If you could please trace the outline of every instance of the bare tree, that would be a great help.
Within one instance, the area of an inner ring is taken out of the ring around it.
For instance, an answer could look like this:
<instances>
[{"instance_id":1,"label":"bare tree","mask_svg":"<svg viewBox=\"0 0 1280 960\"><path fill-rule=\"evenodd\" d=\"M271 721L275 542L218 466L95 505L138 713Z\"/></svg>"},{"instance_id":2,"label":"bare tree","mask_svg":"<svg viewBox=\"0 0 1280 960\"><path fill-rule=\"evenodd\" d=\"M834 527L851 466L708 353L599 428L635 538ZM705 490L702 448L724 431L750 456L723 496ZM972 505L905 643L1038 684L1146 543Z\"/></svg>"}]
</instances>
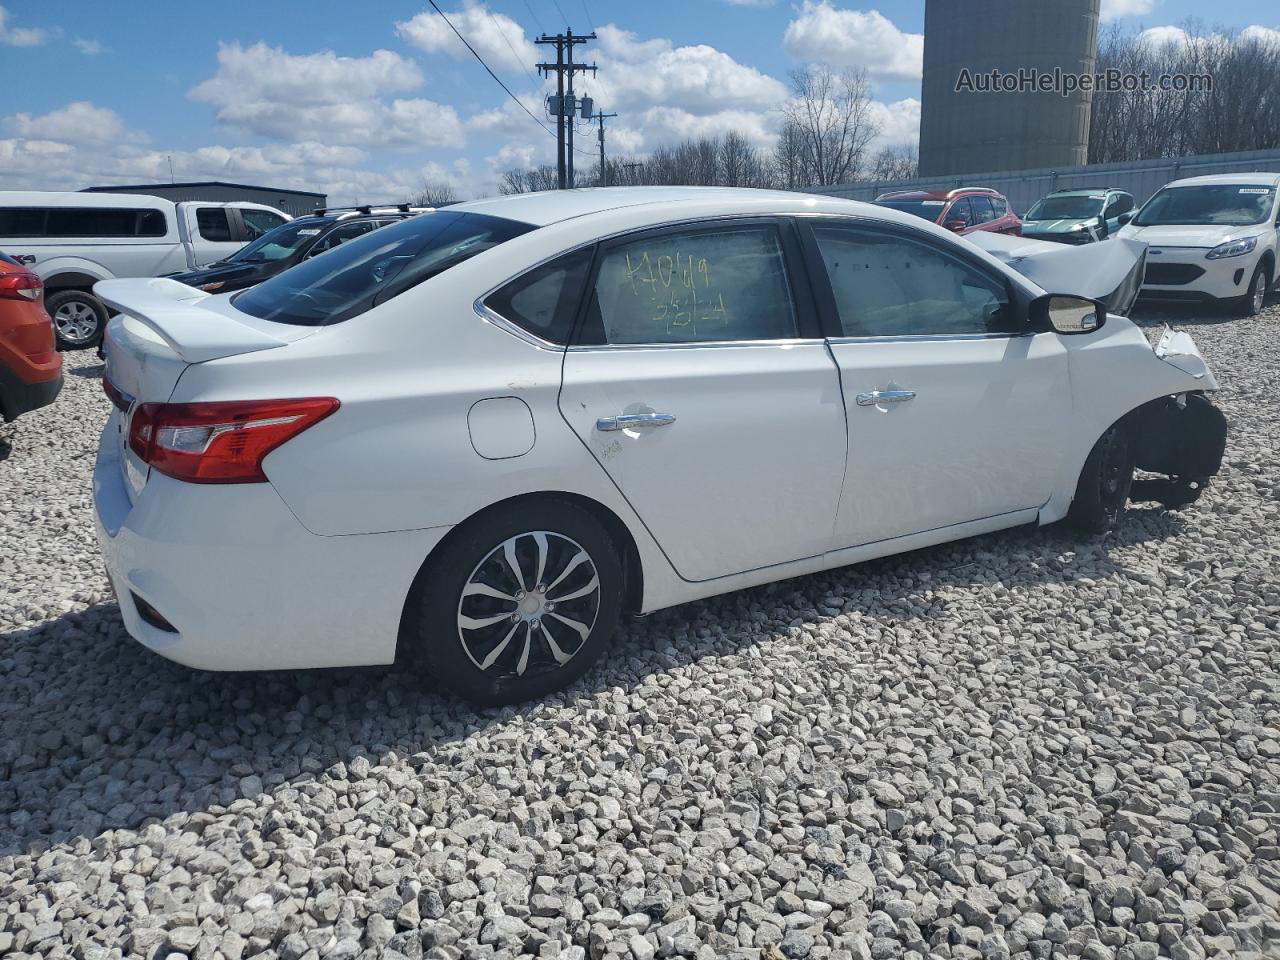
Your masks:
<instances>
[{"instance_id":1,"label":"bare tree","mask_svg":"<svg viewBox=\"0 0 1280 960\"><path fill-rule=\"evenodd\" d=\"M514 168L504 173L499 184L500 194L507 195L552 190L557 189L559 184L557 167L549 165L524 169Z\"/></svg>"},{"instance_id":2,"label":"bare tree","mask_svg":"<svg viewBox=\"0 0 1280 960\"><path fill-rule=\"evenodd\" d=\"M875 156L871 164L869 176L874 180L906 180L918 177L918 146L915 142L883 147Z\"/></svg>"},{"instance_id":3,"label":"bare tree","mask_svg":"<svg viewBox=\"0 0 1280 960\"><path fill-rule=\"evenodd\" d=\"M794 189L802 184L802 152L803 148L801 131L797 125L785 120L771 158L772 168L772 179L779 186L786 189Z\"/></svg>"},{"instance_id":4,"label":"bare tree","mask_svg":"<svg viewBox=\"0 0 1280 960\"><path fill-rule=\"evenodd\" d=\"M854 180L862 168L867 147L880 130L872 118L869 85L864 71L846 71L837 73L827 66L812 65L795 71L791 75L794 96L784 107L784 128L793 128L798 141L800 177L798 185L833 185Z\"/></svg>"},{"instance_id":5,"label":"bare tree","mask_svg":"<svg viewBox=\"0 0 1280 960\"><path fill-rule=\"evenodd\" d=\"M438 207L459 202L459 198L453 186L447 184L424 182L422 189L409 202L412 206L431 207Z\"/></svg>"},{"instance_id":6,"label":"bare tree","mask_svg":"<svg viewBox=\"0 0 1280 960\"><path fill-rule=\"evenodd\" d=\"M1266 34L1209 29L1189 20L1173 40L1163 43L1112 26L1099 39L1097 70L1113 70L1123 76L1148 75L1154 82L1146 87L1136 84L1126 90L1094 93L1091 113L1089 163L1101 163L1280 147L1280 44L1266 39ZM1200 84L1183 88L1163 88L1158 78L1207 77L1211 77L1211 87Z\"/></svg>"}]
</instances>

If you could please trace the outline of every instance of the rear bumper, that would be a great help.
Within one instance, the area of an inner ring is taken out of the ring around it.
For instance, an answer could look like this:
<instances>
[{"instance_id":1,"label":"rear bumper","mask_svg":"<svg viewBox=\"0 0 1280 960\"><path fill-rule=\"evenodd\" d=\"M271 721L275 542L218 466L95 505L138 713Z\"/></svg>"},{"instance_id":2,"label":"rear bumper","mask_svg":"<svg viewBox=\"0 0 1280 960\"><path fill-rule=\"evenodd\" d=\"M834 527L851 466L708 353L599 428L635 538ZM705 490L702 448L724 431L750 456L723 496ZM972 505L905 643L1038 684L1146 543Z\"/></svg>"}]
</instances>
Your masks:
<instances>
[{"instance_id":1,"label":"rear bumper","mask_svg":"<svg viewBox=\"0 0 1280 960\"><path fill-rule=\"evenodd\" d=\"M23 414L53 403L61 391L63 380L60 365L56 368L53 377L35 382L25 382L5 366L0 365L0 419L8 422Z\"/></svg>"},{"instance_id":2,"label":"rear bumper","mask_svg":"<svg viewBox=\"0 0 1280 960\"><path fill-rule=\"evenodd\" d=\"M318 537L301 526L270 484L192 485L154 473L132 504L128 498L116 444L118 414L113 413L103 434L94 473L94 500L97 537L128 633L149 649L181 664L212 671L326 667L393 662L401 616L408 589L421 564L449 528L355 536ZM142 618L134 596L152 607L176 629L162 630Z\"/></svg>"}]
</instances>

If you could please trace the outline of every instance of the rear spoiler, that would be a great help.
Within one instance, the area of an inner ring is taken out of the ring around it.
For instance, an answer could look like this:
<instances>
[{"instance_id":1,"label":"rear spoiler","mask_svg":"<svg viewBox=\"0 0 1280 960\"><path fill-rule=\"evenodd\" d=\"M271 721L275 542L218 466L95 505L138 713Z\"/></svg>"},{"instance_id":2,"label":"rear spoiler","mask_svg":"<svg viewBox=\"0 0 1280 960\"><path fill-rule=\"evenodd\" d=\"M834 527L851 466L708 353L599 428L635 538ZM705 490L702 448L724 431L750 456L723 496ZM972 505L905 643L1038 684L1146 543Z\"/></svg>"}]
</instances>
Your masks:
<instances>
[{"instance_id":1,"label":"rear spoiler","mask_svg":"<svg viewBox=\"0 0 1280 960\"><path fill-rule=\"evenodd\" d=\"M184 362L194 363L284 346L286 342L223 313L201 306L209 294L169 278L148 279L114 279L96 282L93 289L95 295L113 309L137 320L155 332Z\"/></svg>"},{"instance_id":2,"label":"rear spoiler","mask_svg":"<svg viewBox=\"0 0 1280 960\"><path fill-rule=\"evenodd\" d=\"M977 231L963 238L985 250L1050 293L1071 294L1103 301L1111 314L1127 315L1136 300L1144 278L1147 244L1139 240L1116 237L1079 246Z\"/></svg>"}]
</instances>

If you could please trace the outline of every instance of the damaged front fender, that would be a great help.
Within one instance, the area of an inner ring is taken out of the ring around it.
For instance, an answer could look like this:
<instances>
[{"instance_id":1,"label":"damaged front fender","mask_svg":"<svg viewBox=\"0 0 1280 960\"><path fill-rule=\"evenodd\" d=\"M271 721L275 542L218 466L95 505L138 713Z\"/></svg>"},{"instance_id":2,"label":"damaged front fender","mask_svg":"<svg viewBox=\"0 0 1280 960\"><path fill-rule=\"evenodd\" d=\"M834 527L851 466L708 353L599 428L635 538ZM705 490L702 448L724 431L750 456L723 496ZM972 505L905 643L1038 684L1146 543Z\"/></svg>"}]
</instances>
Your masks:
<instances>
[{"instance_id":1,"label":"damaged front fender","mask_svg":"<svg viewBox=\"0 0 1280 960\"><path fill-rule=\"evenodd\" d=\"M1221 469L1228 429L1226 417L1203 393L1196 391L1153 400L1138 408L1129 417L1129 425L1136 444L1136 468L1142 471L1165 475L1161 479L1135 479L1130 495L1130 500L1159 502L1170 509L1187 505L1198 499L1212 477Z\"/></svg>"}]
</instances>

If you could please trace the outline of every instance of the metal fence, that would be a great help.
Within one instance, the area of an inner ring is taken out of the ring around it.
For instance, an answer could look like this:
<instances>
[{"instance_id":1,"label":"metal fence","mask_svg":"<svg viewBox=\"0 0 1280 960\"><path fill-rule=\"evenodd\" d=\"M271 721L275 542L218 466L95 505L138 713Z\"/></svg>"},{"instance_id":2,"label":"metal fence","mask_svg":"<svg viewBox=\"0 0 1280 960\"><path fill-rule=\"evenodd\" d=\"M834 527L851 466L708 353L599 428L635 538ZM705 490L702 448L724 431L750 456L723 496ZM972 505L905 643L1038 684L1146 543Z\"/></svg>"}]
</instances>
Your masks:
<instances>
[{"instance_id":1,"label":"metal fence","mask_svg":"<svg viewBox=\"0 0 1280 960\"><path fill-rule=\"evenodd\" d=\"M885 192L896 190L948 190L963 186L993 187L1004 194L1019 215L1025 214L1038 199L1053 191L1067 189L1115 187L1132 193L1139 205L1160 187L1173 180L1193 176L1258 171L1280 173L1280 150L1263 150L1187 157L1057 168L1049 168L891 181L864 181L830 187L806 188L810 192L868 201Z\"/></svg>"}]
</instances>

